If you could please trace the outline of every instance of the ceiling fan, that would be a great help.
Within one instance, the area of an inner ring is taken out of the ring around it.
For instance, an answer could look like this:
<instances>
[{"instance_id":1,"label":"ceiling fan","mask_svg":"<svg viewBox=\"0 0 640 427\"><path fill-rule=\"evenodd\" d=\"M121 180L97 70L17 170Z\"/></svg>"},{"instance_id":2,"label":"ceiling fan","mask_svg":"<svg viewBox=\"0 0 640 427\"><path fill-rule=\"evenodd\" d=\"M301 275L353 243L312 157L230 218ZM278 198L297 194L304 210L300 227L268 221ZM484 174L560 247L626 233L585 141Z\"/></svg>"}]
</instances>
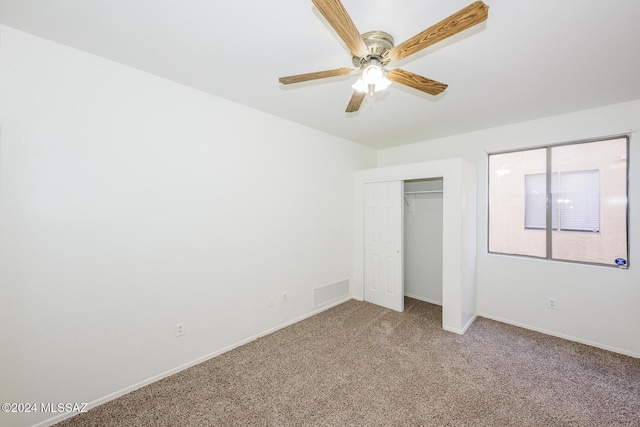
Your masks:
<instances>
[{"instance_id":1,"label":"ceiling fan","mask_svg":"<svg viewBox=\"0 0 640 427\"><path fill-rule=\"evenodd\" d=\"M393 60L400 60L423 49L486 20L489 7L481 1L477 1L396 46L392 36L382 31L371 31L361 35L340 0L311 0L352 53L352 62L356 70L361 70L361 76L353 86L354 92L346 108L346 112L354 112L358 111L366 94L372 95L376 92L386 89L393 81L433 95L437 95L446 89L447 85L398 68L390 70L384 68ZM282 77L278 80L283 84L289 84L349 74L354 70L350 68L340 68L331 70Z\"/></svg>"}]
</instances>

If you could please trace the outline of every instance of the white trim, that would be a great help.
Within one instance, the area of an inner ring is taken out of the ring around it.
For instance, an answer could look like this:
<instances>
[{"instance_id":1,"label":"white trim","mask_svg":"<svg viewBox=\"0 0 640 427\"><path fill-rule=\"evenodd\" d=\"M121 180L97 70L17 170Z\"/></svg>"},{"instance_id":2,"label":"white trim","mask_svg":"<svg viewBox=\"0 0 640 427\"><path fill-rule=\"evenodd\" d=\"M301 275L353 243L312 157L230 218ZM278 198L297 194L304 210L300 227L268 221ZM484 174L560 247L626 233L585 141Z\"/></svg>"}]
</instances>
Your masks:
<instances>
[{"instance_id":1,"label":"white trim","mask_svg":"<svg viewBox=\"0 0 640 427\"><path fill-rule=\"evenodd\" d=\"M284 323L268 330L247 341L247 342L252 341L256 339L270 334L284 328L292 325L315 315L334 307L346 302L353 298L349 295L347 295L338 300L330 302L323 306L311 312L297 318ZM246 344L244 341L241 345Z\"/></svg>"},{"instance_id":2,"label":"white trim","mask_svg":"<svg viewBox=\"0 0 640 427\"><path fill-rule=\"evenodd\" d=\"M515 326L548 335L560 338L598 348L620 354L636 358L640 358L640 353L635 353L615 347L605 345L564 334L559 333L545 329L536 327L522 323L509 320L483 313L478 313L478 316L503 323Z\"/></svg>"},{"instance_id":3,"label":"white trim","mask_svg":"<svg viewBox=\"0 0 640 427\"><path fill-rule=\"evenodd\" d=\"M115 399L138 389L206 361L255 340L313 316L350 300L352 296L347 296L339 300L328 304L318 309L299 317L267 330L261 333L235 343L221 349L169 370L107 395L88 403L86 410L89 410L107 402ZM53 425L78 414L76 413L64 413L48 419L32 426L35 427L44 427Z\"/></svg>"},{"instance_id":4,"label":"white trim","mask_svg":"<svg viewBox=\"0 0 640 427\"><path fill-rule=\"evenodd\" d=\"M443 306L442 301L439 301L411 294L405 292L405 296L414 299L418 300L432 304L440 306Z\"/></svg>"},{"instance_id":5,"label":"white trim","mask_svg":"<svg viewBox=\"0 0 640 427\"><path fill-rule=\"evenodd\" d=\"M473 324L478 315L474 314L470 320L464 325L462 329L453 328L449 327L443 325L443 329L447 331L455 333L460 335L464 335L469 327Z\"/></svg>"}]
</instances>

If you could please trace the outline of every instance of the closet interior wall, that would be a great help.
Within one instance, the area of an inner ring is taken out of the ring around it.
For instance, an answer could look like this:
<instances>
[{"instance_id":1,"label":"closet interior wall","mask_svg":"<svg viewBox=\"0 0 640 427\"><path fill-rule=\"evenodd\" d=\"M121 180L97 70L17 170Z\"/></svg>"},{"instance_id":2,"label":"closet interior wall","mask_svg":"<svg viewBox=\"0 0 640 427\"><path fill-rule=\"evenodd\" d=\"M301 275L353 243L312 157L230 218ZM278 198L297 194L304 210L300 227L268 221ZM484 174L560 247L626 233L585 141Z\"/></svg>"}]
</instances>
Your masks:
<instances>
[{"instance_id":1,"label":"closet interior wall","mask_svg":"<svg viewBox=\"0 0 640 427\"><path fill-rule=\"evenodd\" d=\"M443 209L443 178L404 181L404 288L406 296L436 304L442 305L443 296L442 287Z\"/></svg>"}]
</instances>

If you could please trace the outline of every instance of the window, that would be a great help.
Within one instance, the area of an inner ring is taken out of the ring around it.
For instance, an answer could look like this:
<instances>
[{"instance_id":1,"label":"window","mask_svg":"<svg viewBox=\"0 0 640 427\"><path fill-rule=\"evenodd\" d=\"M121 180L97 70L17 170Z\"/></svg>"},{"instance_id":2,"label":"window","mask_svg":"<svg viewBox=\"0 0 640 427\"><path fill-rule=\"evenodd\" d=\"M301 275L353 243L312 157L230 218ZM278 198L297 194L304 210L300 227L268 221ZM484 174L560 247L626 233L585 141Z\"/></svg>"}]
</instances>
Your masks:
<instances>
[{"instance_id":1,"label":"window","mask_svg":"<svg viewBox=\"0 0 640 427\"><path fill-rule=\"evenodd\" d=\"M628 260L627 199L627 176L628 136L610 139L566 144L489 155L489 227L488 246L489 252L516 255L523 255L551 259L627 267Z\"/></svg>"}]
</instances>

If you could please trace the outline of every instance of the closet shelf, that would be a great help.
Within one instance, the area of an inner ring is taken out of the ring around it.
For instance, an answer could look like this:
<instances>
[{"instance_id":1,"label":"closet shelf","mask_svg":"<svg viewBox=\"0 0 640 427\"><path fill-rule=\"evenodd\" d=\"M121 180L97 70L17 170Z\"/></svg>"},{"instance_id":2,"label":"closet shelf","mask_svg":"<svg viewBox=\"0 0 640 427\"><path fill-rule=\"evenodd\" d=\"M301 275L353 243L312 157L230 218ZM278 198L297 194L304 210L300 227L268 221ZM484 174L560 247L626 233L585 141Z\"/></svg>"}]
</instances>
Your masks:
<instances>
[{"instance_id":1,"label":"closet shelf","mask_svg":"<svg viewBox=\"0 0 640 427\"><path fill-rule=\"evenodd\" d=\"M437 193L441 193L444 191L442 190L427 190L423 191L410 191L404 192L405 195L410 194L418 194Z\"/></svg>"}]
</instances>

